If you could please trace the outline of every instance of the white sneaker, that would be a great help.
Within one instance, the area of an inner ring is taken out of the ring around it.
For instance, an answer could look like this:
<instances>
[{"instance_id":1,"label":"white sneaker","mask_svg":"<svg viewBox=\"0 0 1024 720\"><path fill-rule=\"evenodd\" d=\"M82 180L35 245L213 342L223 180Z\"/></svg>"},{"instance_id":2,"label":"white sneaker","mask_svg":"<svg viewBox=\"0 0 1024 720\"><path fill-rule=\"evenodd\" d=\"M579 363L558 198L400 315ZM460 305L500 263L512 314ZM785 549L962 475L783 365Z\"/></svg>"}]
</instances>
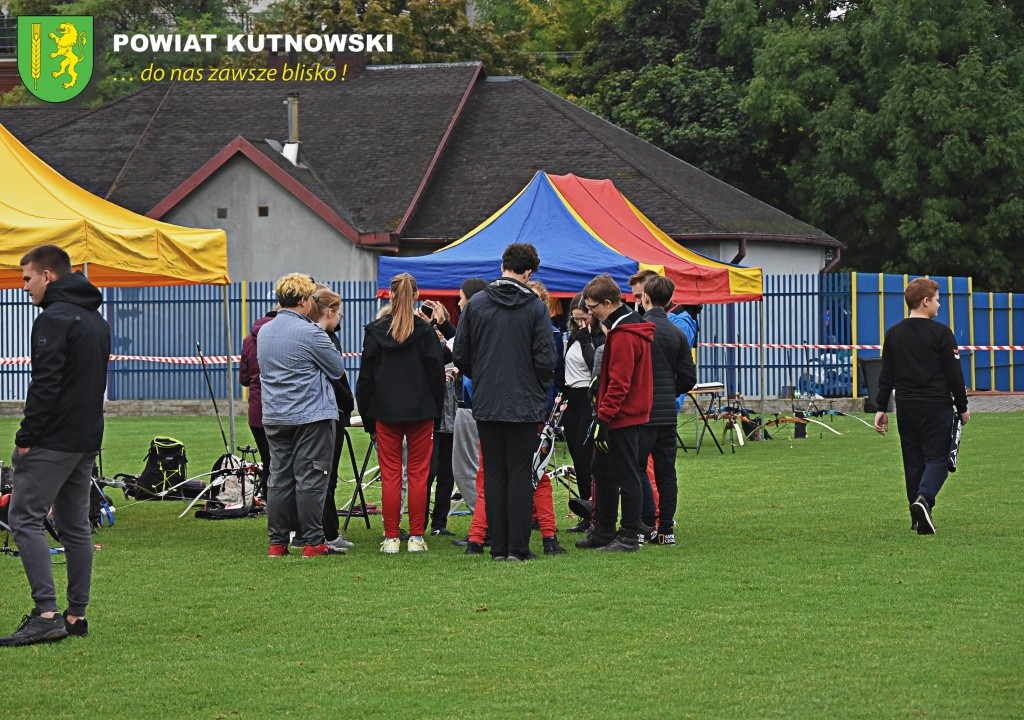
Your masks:
<instances>
[{"instance_id":1,"label":"white sneaker","mask_svg":"<svg viewBox=\"0 0 1024 720\"><path fill-rule=\"evenodd\" d=\"M346 553L349 548L353 546L352 544L347 542L343 537L340 536L333 541L325 541L327 545L334 549L337 553Z\"/></svg>"},{"instance_id":2,"label":"white sneaker","mask_svg":"<svg viewBox=\"0 0 1024 720\"><path fill-rule=\"evenodd\" d=\"M422 536L411 536L407 542L407 549L409 553L418 552L425 552L429 550L426 542Z\"/></svg>"},{"instance_id":3,"label":"white sneaker","mask_svg":"<svg viewBox=\"0 0 1024 720\"><path fill-rule=\"evenodd\" d=\"M345 550L354 548L355 544L347 540L343 535L339 535L335 540L327 541L327 544L331 545L336 548Z\"/></svg>"},{"instance_id":4,"label":"white sneaker","mask_svg":"<svg viewBox=\"0 0 1024 720\"><path fill-rule=\"evenodd\" d=\"M385 554L398 554L400 550L400 540L397 538L385 538L380 547L381 552Z\"/></svg>"}]
</instances>

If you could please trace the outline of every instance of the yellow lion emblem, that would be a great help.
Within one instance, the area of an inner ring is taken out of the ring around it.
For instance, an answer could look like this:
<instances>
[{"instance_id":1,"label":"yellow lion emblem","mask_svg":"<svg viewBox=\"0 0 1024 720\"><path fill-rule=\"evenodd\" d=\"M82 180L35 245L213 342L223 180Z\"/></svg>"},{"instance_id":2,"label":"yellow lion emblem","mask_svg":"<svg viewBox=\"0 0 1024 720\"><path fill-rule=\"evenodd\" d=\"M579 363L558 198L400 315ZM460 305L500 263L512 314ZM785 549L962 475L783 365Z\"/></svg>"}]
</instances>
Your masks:
<instances>
[{"instance_id":1,"label":"yellow lion emblem","mask_svg":"<svg viewBox=\"0 0 1024 720\"><path fill-rule=\"evenodd\" d=\"M81 58L74 53L75 46L79 44L84 47L87 43L86 34L78 32L73 23L65 22L60 24L61 36L49 32L49 37L55 41L57 50L48 56L52 59L63 57L59 70L52 73L53 78L58 78L66 72L70 79L61 86L66 89L73 87L77 81L78 75L74 70Z\"/></svg>"}]
</instances>

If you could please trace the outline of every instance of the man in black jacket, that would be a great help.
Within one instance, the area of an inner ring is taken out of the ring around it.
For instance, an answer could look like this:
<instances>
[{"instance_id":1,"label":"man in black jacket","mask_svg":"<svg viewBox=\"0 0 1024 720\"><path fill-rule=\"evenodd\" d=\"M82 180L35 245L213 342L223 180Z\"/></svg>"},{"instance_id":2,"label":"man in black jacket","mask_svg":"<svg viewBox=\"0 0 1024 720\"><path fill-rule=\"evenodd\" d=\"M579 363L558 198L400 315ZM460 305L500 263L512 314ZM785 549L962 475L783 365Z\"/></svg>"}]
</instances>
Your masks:
<instances>
[{"instance_id":1,"label":"man in black jacket","mask_svg":"<svg viewBox=\"0 0 1024 720\"><path fill-rule=\"evenodd\" d=\"M677 396L690 391L696 382L696 368L693 362L690 345L680 329L667 316L666 309L676 288L670 279L656 275L646 281L641 299L645 310L644 319L656 326L652 348L653 386L653 403L650 420L641 430L639 442L639 457L642 473L646 472L647 458L652 455L654 462L654 476L658 491L659 525L647 540L656 544L675 545L674 522L678 492L675 462L677 453ZM653 502L650 516L644 518L644 524L653 525Z\"/></svg>"},{"instance_id":2,"label":"man in black jacket","mask_svg":"<svg viewBox=\"0 0 1024 720\"><path fill-rule=\"evenodd\" d=\"M44 308L33 324L31 339L32 378L25 404L24 417L16 437L13 465L15 471L9 519L36 605L15 633L0 639L0 645L23 645L61 640L69 635L87 635L85 614L90 594L93 545L89 520L90 479L103 436L103 403L110 346L110 329L98 311L103 295L80 273L72 274L68 253L53 245L43 245L29 252L21 260L26 291L30 294L33 304ZM67 611L59 616L49 547L44 534L44 520L51 507L67 561Z\"/></svg>"},{"instance_id":3,"label":"man in black jacket","mask_svg":"<svg viewBox=\"0 0 1024 720\"><path fill-rule=\"evenodd\" d=\"M473 381L473 413L477 423L483 455L486 516L490 533L493 560L523 561L532 557L529 547L532 506L532 458L537 446L538 424L543 421L547 402L547 388L553 376L557 359L548 312L540 298L525 284L540 265L534 245L515 243L508 246L502 255L502 276L474 295L466 305L458 326L453 349L454 362L461 372Z\"/></svg>"}]
</instances>

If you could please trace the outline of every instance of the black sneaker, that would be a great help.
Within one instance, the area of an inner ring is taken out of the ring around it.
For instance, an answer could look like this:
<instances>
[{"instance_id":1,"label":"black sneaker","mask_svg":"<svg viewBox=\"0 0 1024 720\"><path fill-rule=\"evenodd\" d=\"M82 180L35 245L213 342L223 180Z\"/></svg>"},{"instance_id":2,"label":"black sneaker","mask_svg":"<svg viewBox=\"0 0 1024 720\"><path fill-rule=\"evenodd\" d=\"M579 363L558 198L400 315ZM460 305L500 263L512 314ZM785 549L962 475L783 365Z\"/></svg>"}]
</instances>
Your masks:
<instances>
[{"instance_id":1,"label":"black sneaker","mask_svg":"<svg viewBox=\"0 0 1024 720\"><path fill-rule=\"evenodd\" d=\"M588 535L575 543L575 547L582 549L596 549L601 548L611 543L614 538L599 535L594 529Z\"/></svg>"},{"instance_id":2,"label":"black sneaker","mask_svg":"<svg viewBox=\"0 0 1024 720\"><path fill-rule=\"evenodd\" d=\"M591 523L589 519L585 519L580 521L577 525L567 529L566 532L577 533L584 533L588 531L591 527Z\"/></svg>"},{"instance_id":3,"label":"black sneaker","mask_svg":"<svg viewBox=\"0 0 1024 720\"><path fill-rule=\"evenodd\" d=\"M78 637L84 637L88 635L88 623L85 618L81 618L73 623L68 622L67 617L67 610L62 615L64 621L64 625L68 635Z\"/></svg>"},{"instance_id":4,"label":"black sneaker","mask_svg":"<svg viewBox=\"0 0 1024 720\"><path fill-rule=\"evenodd\" d=\"M484 554L484 545L470 541L466 541L464 554L469 555L480 555Z\"/></svg>"},{"instance_id":5,"label":"black sneaker","mask_svg":"<svg viewBox=\"0 0 1024 720\"><path fill-rule=\"evenodd\" d=\"M61 641L69 635L65 627L64 618L60 615L55 615L50 618L45 618L40 615L31 614L24 616L18 629L10 635L0 638L0 646L21 646L47 642Z\"/></svg>"},{"instance_id":6,"label":"black sneaker","mask_svg":"<svg viewBox=\"0 0 1024 720\"><path fill-rule=\"evenodd\" d=\"M615 538L612 542L596 549L605 552L638 552L641 546L638 540L634 540L630 537L624 537L620 535Z\"/></svg>"},{"instance_id":7,"label":"black sneaker","mask_svg":"<svg viewBox=\"0 0 1024 720\"><path fill-rule=\"evenodd\" d=\"M927 499L919 495L910 508L911 513L913 518L917 524L916 530L918 534L925 535L935 534L935 528L930 515L930 508Z\"/></svg>"},{"instance_id":8,"label":"black sneaker","mask_svg":"<svg viewBox=\"0 0 1024 720\"><path fill-rule=\"evenodd\" d=\"M663 545L669 545L674 546L676 542L674 531L666 533L659 532L655 541L654 544Z\"/></svg>"},{"instance_id":9,"label":"black sneaker","mask_svg":"<svg viewBox=\"0 0 1024 720\"><path fill-rule=\"evenodd\" d=\"M566 550L558 541L557 536L543 539L543 553L547 555L565 554Z\"/></svg>"},{"instance_id":10,"label":"black sneaker","mask_svg":"<svg viewBox=\"0 0 1024 720\"><path fill-rule=\"evenodd\" d=\"M402 541L406 541L410 538L409 532L403 528L399 528L399 539Z\"/></svg>"},{"instance_id":11,"label":"black sneaker","mask_svg":"<svg viewBox=\"0 0 1024 720\"><path fill-rule=\"evenodd\" d=\"M591 502L578 497L573 497L568 502L570 511L582 519L589 520L593 514L593 506Z\"/></svg>"},{"instance_id":12,"label":"black sneaker","mask_svg":"<svg viewBox=\"0 0 1024 720\"><path fill-rule=\"evenodd\" d=\"M434 528L431 532L431 536L445 536L454 537L454 534L445 527L438 528Z\"/></svg>"},{"instance_id":13,"label":"black sneaker","mask_svg":"<svg viewBox=\"0 0 1024 720\"><path fill-rule=\"evenodd\" d=\"M653 542L657 536L657 529L654 527L641 522L640 525L640 532L637 539L639 544L642 545L647 542Z\"/></svg>"}]
</instances>

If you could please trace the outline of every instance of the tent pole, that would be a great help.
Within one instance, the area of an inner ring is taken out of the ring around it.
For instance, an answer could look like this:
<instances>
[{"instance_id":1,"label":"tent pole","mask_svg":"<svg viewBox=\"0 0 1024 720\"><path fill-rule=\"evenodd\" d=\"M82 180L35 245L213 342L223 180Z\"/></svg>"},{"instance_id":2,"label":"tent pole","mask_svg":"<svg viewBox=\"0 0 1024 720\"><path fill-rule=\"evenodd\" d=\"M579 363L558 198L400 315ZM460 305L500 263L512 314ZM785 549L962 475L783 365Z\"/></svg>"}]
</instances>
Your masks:
<instances>
[{"instance_id":1,"label":"tent pole","mask_svg":"<svg viewBox=\"0 0 1024 720\"><path fill-rule=\"evenodd\" d=\"M226 366L226 384L228 400L229 429L230 437L230 452L234 453L236 445L235 411L234 404L234 373L232 359L233 353L232 332L230 320L228 285L223 285L222 289L223 297L223 308L226 348L227 361Z\"/></svg>"},{"instance_id":2,"label":"tent pole","mask_svg":"<svg viewBox=\"0 0 1024 720\"><path fill-rule=\"evenodd\" d=\"M764 298L762 294L762 299L759 303L760 346L759 349L759 378L761 407L763 408L765 399L766 371L766 350L765 346L766 340L766 334L764 304Z\"/></svg>"}]
</instances>

